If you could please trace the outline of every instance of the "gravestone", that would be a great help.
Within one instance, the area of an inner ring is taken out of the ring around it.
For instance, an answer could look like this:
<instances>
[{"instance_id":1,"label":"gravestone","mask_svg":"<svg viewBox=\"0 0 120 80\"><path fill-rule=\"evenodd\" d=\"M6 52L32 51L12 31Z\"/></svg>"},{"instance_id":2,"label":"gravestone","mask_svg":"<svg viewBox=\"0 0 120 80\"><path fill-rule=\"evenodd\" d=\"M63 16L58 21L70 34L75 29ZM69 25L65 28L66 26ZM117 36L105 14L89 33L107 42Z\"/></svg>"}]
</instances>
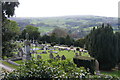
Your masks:
<instances>
[{"instance_id":1,"label":"gravestone","mask_svg":"<svg viewBox=\"0 0 120 80\"><path fill-rule=\"evenodd\" d=\"M75 57L79 56L79 53L75 53Z\"/></svg>"},{"instance_id":2,"label":"gravestone","mask_svg":"<svg viewBox=\"0 0 120 80\"><path fill-rule=\"evenodd\" d=\"M66 60L66 57L63 55L62 54L61 60Z\"/></svg>"},{"instance_id":3,"label":"gravestone","mask_svg":"<svg viewBox=\"0 0 120 80\"><path fill-rule=\"evenodd\" d=\"M52 53L54 52L51 50L47 52Z\"/></svg>"},{"instance_id":4,"label":"gravestone","mask_svg":"<svg viewBox=\"0 0 120 80\"><path fill-rule=\"evenodd\" d=\"M52 52L57 54L58 52L59 51L54 51Z\"/></svg>"},{"instance_id":5,"label":"gravestone","mask_svg":"<svg viewBox=\"0 0 120 80\"><path fill-rule=\"evenodd\" d=\"M54 56L51 52L49 56L51 60L52 58L53 60Z\"/></svg>"},{"instance_id":6,"label":"gravestone","mask_svg":"<svg viewBox=\"0 0 120 80\"><path fill-rule=\"evenodd\" d=\"M25 43L25 50L26 60L31 60L31 56L30 49L30 42L29 41L25 41L24 45Z\"/></svg>"},{"instance_id":7,"label":"gravestone","mask_svg":"<svg viewBox=\"0 0 120 80\"><path fill-rule=\"evenodd\" d=\"M37 56L38 61L40 59L42 59L42 56L38 55Z\"/></svg>"},{"instance_id":8,"label":"gravestone","mask_svg":"<svg viewBox=\"0 0 120 80\"><path fill-rule=\"evenodd\" d=\"M19 57L23 57L24 52L23 48L19 48L18 50L20 51L18 53Z\"/></svg>"},{"instance_id":9,"label":"gravestone","mask_svg":"<svg viewBox=\"0 0 120 80\"><path fill-rule=\"evenodd\" d=\"M98 60L95 60L95 66L96 74L99 75L100 74L99 69L99 64Z\"/></svg>"},{"instance_id":10,"label":"gravestone","mask_svg":"<svg viewBox=\"0 0 120 80\"><path fill-rule=\"evenodd\" d=\"M47 54L47 52L46 51L42 51L43 54Z\"/></svg>"},{"instance_id":11,"label":"gravestone","mask_svg":"<svg viewBox=\"0 0 120 80\"><path fill-rule=\"evenodd\" d=\"M60 58L59 54L58 56L57 54L56 59L58 59L59 61Z\"/></svg>"},{"instance_id":12,"label":"gravestone","mask_svg":"<svg viewBox=\"0 0 120 80\"><path fill-rule=\"evenodd\" d=\"M20 57L22 57L22 54L19 50L18 55Z\"/></svg>"}]
</instances>

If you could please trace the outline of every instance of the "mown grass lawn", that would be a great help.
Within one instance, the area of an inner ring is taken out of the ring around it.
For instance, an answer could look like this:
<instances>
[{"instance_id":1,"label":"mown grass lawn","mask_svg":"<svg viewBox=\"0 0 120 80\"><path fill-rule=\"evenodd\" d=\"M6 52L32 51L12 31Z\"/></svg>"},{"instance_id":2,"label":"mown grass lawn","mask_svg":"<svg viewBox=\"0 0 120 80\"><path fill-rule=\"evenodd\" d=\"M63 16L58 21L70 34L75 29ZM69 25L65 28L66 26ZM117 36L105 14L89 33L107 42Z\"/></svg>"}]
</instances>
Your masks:
<instances>
[{"instance_id":1,"label":"mown grass lawn","mask_svg":"<svg viewBox=\"0 0 120 80\"><path fill-rule=\"evenodd\" d=\"M63 54L66 58L67 59L72 60L73 56L74 58L75 53L72 51L67 52L69 51L61 51L55 50L53 51L58 51L58 53L53 53L54 57L58 55L61 57ZM42 59L49 59L50 52L49 54L47 50L47 54L35 54L35 57L37 57L37 55L41 55L42 57ZM41 52L45 50L38 50L40 51L36 51L40 53ZM34 56L34 54L31 55Z\"/></svg>"},{"instance_id":2,"label":"mown grass lawn","mask_svg":"<svg viewBox=\"0 0 120 80\"><path fill-rule=\"evenodd\" d=\"M53 53L54 57L58 55L61 57L63 55L67 58L65 59L72 60L75 55L75 53L80 53L78 51L74 52L75 51L66 51L68 50L61 51L57 50L53 50L53 51L57 51L59 53ZM32 54L32 56L36 58L38 56L36 55L41 55L43 60L44 58L45 60L50 58L49 57L50 53L49 52L47 52L51 50L46 50L47 54ZM81 55L83 56L89 56L89 54L88 53L84 53L84 54ZM37 50L37 53L40 53L45 50Z\"/></svg>"}]
</instances>

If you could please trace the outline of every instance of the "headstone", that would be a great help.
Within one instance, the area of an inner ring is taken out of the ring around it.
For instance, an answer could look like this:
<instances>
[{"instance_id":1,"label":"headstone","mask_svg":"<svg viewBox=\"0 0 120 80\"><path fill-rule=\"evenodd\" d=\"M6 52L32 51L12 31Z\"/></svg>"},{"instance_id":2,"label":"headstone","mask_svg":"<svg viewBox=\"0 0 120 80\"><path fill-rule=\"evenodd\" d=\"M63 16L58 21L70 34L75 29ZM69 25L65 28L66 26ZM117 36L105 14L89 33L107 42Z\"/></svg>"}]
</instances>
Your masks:
<instances>
[{"instance_id":1,"label":"headstone","mask_svg":"<svg viewBox=\"0 0 120 80\"><path fill-rule=\"evenodd\" d=\"M75 53L75 57L79 56L79 53Z\"/></svg>"},{"instance_id":2,"label":"headstone","mask_svg":"<svg viewBox=\"0 0 120 80\"><path fill-rule=\"evenodd\" d=\"M95 60L95 66L96 74L99 75L100 74L99 69L99 64L98 60Z\"/></svg>"},{"instance_id":3,"label":"headstone","mask_svg":"<svg viewBox=\"0 0 120 80\"><path fill-rule=\"evenodd\" d=\"M58 48L59 51L61 51L61 48Z\"/></svg>"},{"instance_id":4,"label":"headstone","mask_svg":"<svg viewBox=\"0 0 120 80\"><path fill-rule=\"evenodd\" d=\"M58 56L57 54L56 59L58 59L59 61L60 58L59 54Z\"/></svg>"},{"instance_id":5,"label":"headstone","mask_svg":"<svg viewBox=\"0 0 120 80\"><path fill-rule=\"evenodd\" d=\"M47 52L52 53L54 52L51 50Z\"/></svg>"},{"instance_id":6,"label":"headstone","mask_svg":"<svg viewBox=\"0 0 120 80\"><path fill-rule=\"evenodd\" d=\"M38 60L41 59L43 58L39 55L37 55L37 58Z\"/></svg>"},{"instance_id":7,"label":"headstone","mask_svg":"<svg viewBox=\"0 0 120 80\"><path fill-rule=\"evenodd\" d=\"M53 60L54 56L51 52L49 56L51 60L52 58Z\"/></svg>"},{"instance_id":8,"label":"headstone","mask_svg":"<svg viewBox=\"0 0 120 80\"><path fill-rule=\"evenodd\" d=\"M61 60L66 60L66 57L63 55L62 54Z\"/></svg>"},{"instance_id":9,"label":"headstone","mask_svg":"<svg viewBox=\"0 0 120 80\"><path fill-rule=\"evenodd\" d=\"M26 60L26 55L23 55L22 60Z\"/></svg>"},{"instance_id":10,"label":"headstone","mask_svg":"<svg viewBox=\"0 0 120 80\"><path fill-rule=\"evenodd\" d=\"M30 42L29 41L25 41L25 50L26 60L31 60L31 56L30 49Z\"/></svg>"},{"instance_id":11,"label":"headstone","mask_svg":"<svg viewBox=\"0 0 120 80\"><path fill-rule=\"evenodd\" d=\"M19 57L23 57L24 51L22 48L17 49L20 51L18 53Z\"/></svg>"},{"instance_id":12,"label":"headstone","mask_svg":"<svg viewBox=\"0 0 120 80\"><path fill-rule=\"evenodd\" d=\"M18 55L18 57L21 57L21 52L19 50Z\"/></svg>"},{"instance_id":13,"label":"headstone","mask_svg":"<svg viewBox=\"0 0 120 80\"><path fill-rule=\"evenodd\" d=\"M21 51L19 51L18 54L19 57L23 57L23 55Z\"/></svg>"},{"instance_id":14,"label":"headstone","mask_svg":"<svg viewBox=\"0 0 120 80\"><path fill-rule=\"evenodd\" d=\"M45 51L41 52L44 54L47 54L47 52Z\"/></svg>"},{"instance_id":15,"label":"headstone","mask_svg":"<svg viewBox=\"0 0 120 80\"><path fill-rule=\"evenodd\" d=\"M53 53L58 53L58 51L53 51Z\"/></svg>"},{"instance_id":16,"label":"headstone","mask_svg":"<svg viewBox=\"0 0 120 80\"><path fill-rule=\"evenodd\" d=\"M56 57L52 58L55 60L56 60Z\"/></svg>"}]
</instances>

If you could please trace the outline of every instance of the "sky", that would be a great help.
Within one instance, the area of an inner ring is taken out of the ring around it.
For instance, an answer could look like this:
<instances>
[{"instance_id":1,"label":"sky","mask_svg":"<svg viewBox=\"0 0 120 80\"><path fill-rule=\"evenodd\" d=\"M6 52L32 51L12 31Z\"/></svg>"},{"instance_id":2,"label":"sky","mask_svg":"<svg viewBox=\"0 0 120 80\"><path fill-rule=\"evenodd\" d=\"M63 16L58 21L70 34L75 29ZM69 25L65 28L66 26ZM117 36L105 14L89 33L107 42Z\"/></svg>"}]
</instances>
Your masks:
<instances>
[{"instance_id":1,"label":"sky","mask_svg":"<svg viewBox=\"0 0 120 80\"><path fill-rule=\"evenodd\" d=\"M99 16L114 17L118 17L118 4L119 0L17 0L21 3L20 4L18 8L16 8L15 12L15 16L18 17L49 17L60 16L77 15L94 15Z\"/></svg>"}]
</instances>

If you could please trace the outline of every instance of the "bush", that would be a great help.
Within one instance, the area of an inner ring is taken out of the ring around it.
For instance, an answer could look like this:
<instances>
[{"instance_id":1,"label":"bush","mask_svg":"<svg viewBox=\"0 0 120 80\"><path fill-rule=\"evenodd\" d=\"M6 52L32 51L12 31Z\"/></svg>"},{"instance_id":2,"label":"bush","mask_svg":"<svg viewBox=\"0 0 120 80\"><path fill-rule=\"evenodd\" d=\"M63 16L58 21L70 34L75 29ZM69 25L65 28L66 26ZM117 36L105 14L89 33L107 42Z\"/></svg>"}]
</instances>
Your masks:
<instances>
[{"instance_id":1,"label":"bush","mask_svg":"<svg viewBox=\"0 0 120 80\"><path fill-rule=\"evenodd\" d=\"M86 70L82 67L81 68L77 68L75 64L67 60L62 61L60 60L51 60L53 59L45 61L41 60L35 61L31 61L27 62L18 69L18 70L6 75L4 78L5 79L13 80L13 79L17 80L21 80L25 79L26 80L31 79L35 78L33 79L44 78L85 78L85 77L87 74Z\"/></svg>"},{"instance_id":2,"label":"bush","mask_svg":"<svg viewBox=\"0 0 120 80\"><path fill-rule=\"evenodd\" d=\"M59 60L55 60L51 59L49 60L44 61L42 60L36 60L38 61L33 60L31 61L25 62L25 64L21 66L20 67L19 69L9 74L6 74L2 80L30 80L28 79L33 80L38 80L42 78L46 78L49 79L54 80L54 78L83 78L81 79L90 78L104 78L102 79L106 78L110 80L111 79L115 77L110 76L102 75L104 76L90 75L89 72L85 72L87 71L83 68L85 67L82 67L78 68L73 62L66 60L63 61Z\"/></svg>"},{"instance_id":3,"label":"bush","mask_svg":"<svg viewBox=\"0 0 120 80\"><path fill-rule=\"evenodd\" d=\"M95 68L95 59L90 57L79 56L74 58L73 59L74 63L77 64L77 67L81 67L81 66L85 67L86 71L88 67L91 74L94 74Z\"/></svg>"}]
</instances>

